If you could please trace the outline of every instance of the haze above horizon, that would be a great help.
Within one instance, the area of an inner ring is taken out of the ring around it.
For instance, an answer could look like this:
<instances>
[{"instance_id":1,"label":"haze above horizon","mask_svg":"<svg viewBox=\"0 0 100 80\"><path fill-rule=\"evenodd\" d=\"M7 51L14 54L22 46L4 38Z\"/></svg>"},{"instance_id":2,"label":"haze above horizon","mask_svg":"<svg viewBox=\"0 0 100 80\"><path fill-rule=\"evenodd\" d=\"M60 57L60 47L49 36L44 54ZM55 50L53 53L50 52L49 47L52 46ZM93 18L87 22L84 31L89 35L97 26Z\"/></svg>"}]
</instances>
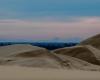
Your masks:
<instances>
[{"instance_id":1,"label":"haze above horizon","mask_svg":"<svg viewBox=\"0 0 100 80\"><path fill-rule=\"evenodd\" d=\"M57 42L62 41L78 42L96 34L99 34L100 32L100 0L0 0L0 41L59 41Z\"/></svg>"}]
</instances>

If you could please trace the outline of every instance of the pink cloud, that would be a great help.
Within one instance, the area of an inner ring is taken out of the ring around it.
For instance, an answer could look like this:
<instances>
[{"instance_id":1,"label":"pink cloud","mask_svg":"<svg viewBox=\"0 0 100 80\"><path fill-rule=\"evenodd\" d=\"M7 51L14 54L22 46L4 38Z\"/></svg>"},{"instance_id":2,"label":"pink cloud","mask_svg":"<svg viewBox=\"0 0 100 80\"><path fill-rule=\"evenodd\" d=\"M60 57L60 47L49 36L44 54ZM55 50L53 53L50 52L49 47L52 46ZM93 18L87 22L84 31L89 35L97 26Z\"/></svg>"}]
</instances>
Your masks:
<instances>
[{"instance_id":1,"label":"pink cloud","mask_svg":"<svg viewBox=\"0 0 100 80\"><path fill-rule=\"evenodd\" d=\"M63 21L58 21L47 20L47 19L42 21L28 20L16 20L10 19L0 20L0 35L1 37L12 38L22 38L22 39L24 38L37 39L35 40L40 39L50 39L56 37L58 37L64 39L76 37L78 37L82 39L84 39L90 36L94 35L98 33L100 33L100 17L75 17L77 18L73 18L72 21L67 21L69 20Z\"/></svg>"}]
</instances>

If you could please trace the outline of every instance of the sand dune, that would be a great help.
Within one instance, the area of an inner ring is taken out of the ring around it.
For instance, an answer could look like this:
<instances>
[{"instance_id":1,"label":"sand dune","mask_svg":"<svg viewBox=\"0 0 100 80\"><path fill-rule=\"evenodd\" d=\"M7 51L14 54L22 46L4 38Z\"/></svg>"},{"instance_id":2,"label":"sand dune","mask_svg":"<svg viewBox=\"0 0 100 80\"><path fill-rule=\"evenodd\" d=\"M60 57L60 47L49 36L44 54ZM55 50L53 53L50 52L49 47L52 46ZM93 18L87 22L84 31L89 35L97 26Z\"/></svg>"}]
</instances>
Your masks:
<instances>
[{"instance_id":1,"label":"sand dune","mask_svg":"<svg viewBox=\"0 0 100 80\"><path fill-rule=\"evenodd\" d=\"M38 57L34 58L11 58L7 59L6 57L4 60L4 58L0 60L1 61L1 65L15 65L20 66L33 67L47 68L61 68L61 66L59 62L52 58L46 57ZM9 60L11 61L8 61Z\"/></svg>"},{"instance_id":2,"label":"sand dune","mask_svg":"<svg viewBox=\"0 0 100 80\"><path fill-rule=\"evenodd\" d=\"M59 62L55 59L51 53L50 55L50 51L46 50L46 49L34 46L28 45L18 44L20 45L13 45L2 47L0 49L0 64L3 65L17 65L31 67L37 67L52 68L60 68L61 66Z\"/></svg>"},{"instance_id":3,"label":"sand dune","mask_svg":"<svg viewBox=\"0 0 100 80\"><path fill-rule=\"evenodd\" d=\"M80 43L79 45L91 45L99 49L100 49L100 34L99 34L97 35L96 35L85 40Z\"/></svg>"},{"instance_id":4,"label":"sand dune","mask_svg":"<svg viewBox=\"0 0 100 80\"><path fill-rule=\"evenodd\" d=\"M85 46L94 54L94 55L99 62L100 60L100 50L92 46L88 45Z\"/></svg>"},{"instance_id":5,"label":"sand dune","mask_svg":"<svg viewBox=\"0 0 100 80\"><path fill-rule=\"evenodd\" d=\"M91 50L91 47L94 49L95 48L93 47L89 45L79 45L81 46L77 46L68 48L63 48L55 50L53 52L58 54L62 54L62 55L74 57L88 62L93 64L100 65L100 60L98 58L100 55L99 50L98 53L96 47L95 50L96 49L94 53L94 50ZM98 57L98 55L99 55L99 56Z\"/></svg>"},{"instance_id":6,"label":"sand dune","mask_svg":"<svg viewBox=\"0 0 100 80\"><path fill-rule=\"evenodd\" d=\"M12 45L1 47L0 48L0 57L5 57L16 56L22 53L33 52L34 52L34 54L37 52L42 51L39 53L43 53L41 52L45 53L45 50L47 53L46 49L35 46L33 46L26 44L15 44L17 45ZM28 53L27 58L29 54L30 56L32 56Z\"/></svg>"},{"instance_id":7,"label":"sand dune","mask_svg":"<svg viewBox=\"0 0 100 80\"><path fill-rule=\"evenodd\" d=\"M29 45L23 45L19 44L21 45L12 45L0 48L2 49L2 51L0 54L1 55L0 58L0 64L3 65L15 65L20 66L33 67L38 68L36 67L43 68L53 68L60 69L58 68L71 69L86 70L96 71L100 71L100 67L93 65L87 62L83 61L82 60L67 56L65 57L66 56L56 54L49 51L43 48L33 46ZM6 51L3 50L4 48ZM3 57L2 55L3 53Z\"/></svg>"},{"instance_id":8,"label":"sand dune","mask_svg":"<svg viewBox=\"0 0 100 80\"><path fill-rule=\"evenodd\" d=\"M56 50L50 51L44 48L40 48L40 47L23 44L11 45L3 47L0 47L0 80L100 80L100 48L99 35L96 36L92 38L90 38L76 46L67 48L61 48Z\"/></svg>"},{"instance_id":9,"label":"sand dune","mask_svg":"<svg viewBox=\"0 0 100 80\"><path fill-rule=\"evenodd\" d=\"M92 46L89 42L90 45L79 45L72 47L66 48L62 48L52 51L50 51L46 49L34 46L23 44L11 45L3 47L0 47L0 80L100 80L100 53L99 46L95 46L93 43Z\"/></svg>"},{"instance_id":10,"label":"sand dune","mask_svg":"<svg viewBox=\"0 0 100 80\"><path fill-rule=\"evenodd\" d=\"M100 65L100 49L99 51L100 47L100 34L98 35L97 35L93 37L87 39L83 41L78 45L73 47L63 48L58 49L51 52L53 52L59 54L60 54L73 57L83 60L96 65Z\"/></svg>"},{"instance_id":11,"label":"sand dune","mask_svg":"<svg viewBox=\"0 0 100 80\"><path fill-rule=\"evenodd\" d=\"M94 65L92 64L77 58L72 57L68 56L66 56L59 54L53 54L58 57L62 62L61 62L64 67L71 70L81 70L94 71L100 71L100 66Z\"/></svg>"},{"instance_id":12,"label":"sand dune","mask_svg":"<svg viewBox=\"0 0 100 80\"><path fill-rule=\"evenodd\" d=\"M71 69L86 70L96 71L100 71L100 67L98 66L93 65L85 61L83 61L79 59L73 57L61 55L59 54L53 53L43 48L33 46L29 45L23 45L19 44L21 45L12 45L0 48L2 49L2 50L0 53L1 57L0 55L0 64L3 65L13 65L22 66L40 68L53 68L60 69L58 68ZM4 48L6 51L3 50ZM2 55L3 53L3 57ZM20 51L17 51L18 50Z\"/></svg>"}]
</instances>

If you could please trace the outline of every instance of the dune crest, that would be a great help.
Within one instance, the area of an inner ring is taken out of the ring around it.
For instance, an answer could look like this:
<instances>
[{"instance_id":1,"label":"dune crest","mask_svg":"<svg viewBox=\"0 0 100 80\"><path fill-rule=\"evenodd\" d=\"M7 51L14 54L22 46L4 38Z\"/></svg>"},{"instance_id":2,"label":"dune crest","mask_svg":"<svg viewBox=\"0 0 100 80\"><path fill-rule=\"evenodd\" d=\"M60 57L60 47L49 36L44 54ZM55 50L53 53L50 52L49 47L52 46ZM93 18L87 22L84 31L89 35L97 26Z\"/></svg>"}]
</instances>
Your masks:
<instances>
[{"instance_id":1,"label":"dune crest","mask_svg":"<svg viewBox=\"0 0 100 80\"><path fill-rule=\"evenodd\" d=\"M17 44L18 45L13 45L2 47L0 49L1 49L0 58L0 64L3 65L12 65L23 66L27 67L42 68L49 68L64 69L70 70L74 69L79 70L85 70L96 71L100 71L100 67L87 62L79 59L72 56L72 57L68 55L65 56L61 54L57 54L53 52L51 52L48 50L47 49L34 46L29 45ZM82 47L83 46L78 46L78 48ZM77 48L76 46L75 48Z\"/></svg>"},{"instance_id":2,"label":"dune crest","mask_svg":"<svg viewBox=\"0 0 100 80\"><path fill-rule=\"evenodd\" d=\"M47 68L58 68L62 67L58 64L61 64L49 53L51 52L46 49L34 46L28 45L18 44L16 45L11 45L3 47L0 48L0 52L1 50L0 55L0 64L3 65L17 65L21 66L34 67L40 67L44 68L42 67Z\"/></svg>"},{"instance_id":3,"label":"dune crest","mask_svg":"<svg viewBox=\"0 0 100 80\"><path fill-rule=\"evenodd\" d=\"M1 47L0 48L0 65L12 65L28 67L41 68L51 68L60 69L75 70L73 69L77 70L81 70L94 71L100 71L100 52L99 48L97 48L93 45L91 44L87 45L89 44L80 45L81 43L80 44L73 47L69 47L61 48L56 50L50 51L44 48L39 47L26 44L20 44L12 45ZM99 36L96 36L94 39L96 38L96 40L97 40Z\"/></svg>"},{"instance_id":4,"label":"dune crest","mask_svg":"<svg viewBox=\"0 0 100 80\"><path fill-rule=\"evenodd\" d=\"M73 47L69 47L57 49L52 51L53 52L57 54L61 54L65 56L69 56L77 58L88 62L96 65L100 65L100 49L99 51L100 43L100 34L96 36L95 36L84 41L80 43L80 44Z\"/></svg>"},{"instance_id":5,"label":"dune crest","mask_svg":"<svg viewBox=\"0 0 100 80\"><path fill-rule=\"evenodd\" d=\"M91 45L99 49L100 49L100 34L98 34L85 40L80 43L79 45Z\"/></svg>"}]
</instances>

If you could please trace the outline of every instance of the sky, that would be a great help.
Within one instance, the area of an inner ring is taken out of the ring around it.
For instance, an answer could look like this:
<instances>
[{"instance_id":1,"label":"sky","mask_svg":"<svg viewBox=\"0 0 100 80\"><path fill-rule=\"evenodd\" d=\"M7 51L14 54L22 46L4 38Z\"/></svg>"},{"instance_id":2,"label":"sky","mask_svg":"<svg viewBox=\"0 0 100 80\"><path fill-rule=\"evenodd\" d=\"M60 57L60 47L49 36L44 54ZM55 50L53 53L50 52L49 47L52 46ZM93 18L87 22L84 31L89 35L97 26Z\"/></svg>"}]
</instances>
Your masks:
<instances>
[{"instance_id":1,"label":"sky","mask_svg":"<svg viewBox=\"0 0 100 80\"><path fill-rule=\"evenodd\" d=\"M100 33L100 0L0 0L0 41L67 41L71 42L76 41L81 41L89 37Z\"/></svg>"}]
</instances>

